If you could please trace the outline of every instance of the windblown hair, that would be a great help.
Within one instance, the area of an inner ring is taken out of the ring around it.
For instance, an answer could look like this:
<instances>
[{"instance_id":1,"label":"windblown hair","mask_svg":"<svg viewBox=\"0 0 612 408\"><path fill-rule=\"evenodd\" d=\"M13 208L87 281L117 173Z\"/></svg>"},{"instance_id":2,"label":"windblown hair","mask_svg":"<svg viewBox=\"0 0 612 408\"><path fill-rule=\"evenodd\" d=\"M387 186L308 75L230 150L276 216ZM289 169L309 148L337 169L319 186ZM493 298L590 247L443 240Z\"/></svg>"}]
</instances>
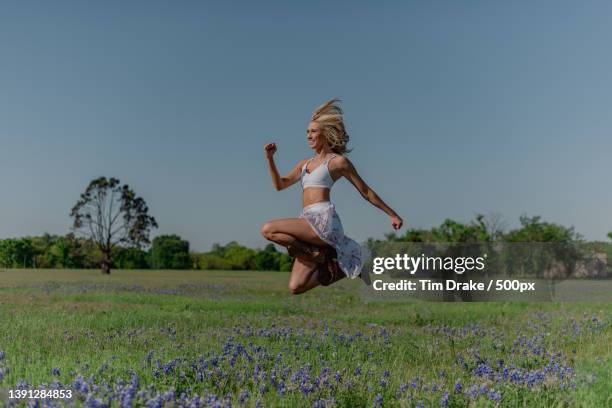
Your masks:
<instances>
[{"instance_id":1,"label":"windblown hair","mask_svg":"<svg viewBox=\"0 0 612 408\"><path fill-rule=\"evenodd\" d=\"M325 137L329 145L334 152L338 154L344 154L352 151L346 147L349 141L349 136L346 131L343 119L343 112L340 106L340 101L337 97L326 102L315 110L310 120L319 124L322 133Z\"/></svg>"}]
</instances>

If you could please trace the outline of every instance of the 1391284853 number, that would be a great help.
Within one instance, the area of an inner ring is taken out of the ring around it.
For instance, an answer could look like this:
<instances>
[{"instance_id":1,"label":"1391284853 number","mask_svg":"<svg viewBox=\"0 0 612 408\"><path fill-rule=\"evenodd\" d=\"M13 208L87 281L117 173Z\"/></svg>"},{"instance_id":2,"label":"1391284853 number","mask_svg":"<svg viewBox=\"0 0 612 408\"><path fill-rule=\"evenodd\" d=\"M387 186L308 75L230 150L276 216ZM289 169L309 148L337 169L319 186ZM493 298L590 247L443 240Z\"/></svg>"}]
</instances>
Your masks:
<instances>
[{"instance_id":1,"label":"1391284853 number","mask_svg":"<svg viewBox=\"0 0 612 408\"><path fill-rule=\"evenodd\" d=\"M72 390L68 389L8 389L9 399L44 399L48 398L57 399L68 399L72 398Z\"/></svg>"}]
</instances>

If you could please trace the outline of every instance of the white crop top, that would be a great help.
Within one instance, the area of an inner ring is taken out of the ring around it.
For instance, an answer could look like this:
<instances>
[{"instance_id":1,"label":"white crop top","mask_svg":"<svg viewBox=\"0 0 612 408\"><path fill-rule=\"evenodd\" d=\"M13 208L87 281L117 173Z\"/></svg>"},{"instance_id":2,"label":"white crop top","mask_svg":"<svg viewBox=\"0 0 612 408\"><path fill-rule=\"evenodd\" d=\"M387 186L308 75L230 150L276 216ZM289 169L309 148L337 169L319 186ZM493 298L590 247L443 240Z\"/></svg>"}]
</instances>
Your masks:
<instances>
[{"instance_id":1,"label":"white crop top","mask_svg":"<svg viewBox=\"0 0 612 408\"><path fill-rule=\"evenodd\" d=\"M310 159L303 165L301 175L301 180L302 188L305 189L309 187L321 187L331 189L334 182L329 172L328 165L329 161L337 156L334 154L314 169L309 172L307 170L308 163L314 158Z\"/></svg>"}]
</instances>

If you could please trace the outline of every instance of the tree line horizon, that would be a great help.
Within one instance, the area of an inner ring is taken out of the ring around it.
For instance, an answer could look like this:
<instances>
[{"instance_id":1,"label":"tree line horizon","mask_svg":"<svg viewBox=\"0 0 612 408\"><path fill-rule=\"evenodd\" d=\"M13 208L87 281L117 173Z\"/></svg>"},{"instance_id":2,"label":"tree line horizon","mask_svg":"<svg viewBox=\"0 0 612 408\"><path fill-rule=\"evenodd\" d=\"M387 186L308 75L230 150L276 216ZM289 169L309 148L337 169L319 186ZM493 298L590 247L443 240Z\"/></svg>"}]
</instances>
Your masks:
<instances>
[{"instance_id":1,"label":"tree line horizon","mask_svg":"<svg viewBox=\"0 0 612 408\"><path fill-rule=\"evenodd\" d=\"M151 230L158 227L156 219L149 214L146 202L127 185L114 178L99 177L91 181L69 213L73 223L70 233L63 235L54 235L46 233L40 236L0 239L0 268L58 268L89 269L100 268L102 273L109 274L112 268L125 269L185 269L264 270L291 271L292 260L286 253L278 251L272 242L263 248L248 248L235 241L222 245L216 242L208 252L191 251L189 242L176 234L159 235L150 241ZM447 242L452 243L505 242L541 242L586 243L587 241L571 227L545 221L539 216L522 215L519 219L521 226L507 231L500 215L494 214L487 217L477 213L475 218L467 223L446 219L438 226L429 229L409 228L401 236L394 233L386 234L384 241L368 237L367 246L386 241L395 242ZM612 244L600 241L592 241L598 251L605 252L612 260ZM607 237L612 241L612 230Z\"/></svg>"}]
</instances>

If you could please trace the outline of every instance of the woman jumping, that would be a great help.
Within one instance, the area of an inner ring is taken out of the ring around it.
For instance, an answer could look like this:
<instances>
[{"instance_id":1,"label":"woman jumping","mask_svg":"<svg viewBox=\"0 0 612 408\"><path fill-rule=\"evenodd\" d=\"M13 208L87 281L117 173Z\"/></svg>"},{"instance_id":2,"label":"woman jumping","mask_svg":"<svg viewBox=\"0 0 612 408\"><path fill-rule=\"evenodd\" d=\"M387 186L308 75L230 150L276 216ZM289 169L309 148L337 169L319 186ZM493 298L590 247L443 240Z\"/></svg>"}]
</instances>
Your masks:
<instances>
[{"instance_id":1,"label":"woman jumping","mask_svg":"<svg viewBox=\"0 0 612 408\"><path fill-rule=\"evenodd\" d=\"M284 177L280 176L273 159L277 148L275 143L268 143L264 147L271 177L277 191L283 190L300 180L303 190L303 208L299 218L278 219L266 222L261 229L262 235L267 239L287 248L288 252L294 259L289 284L290 291L294 294L303 293L319 285L326 286L347 276L351 278L361 277L366 284L370 284L368 271L362 270L369 251L350 238L344 235L342 224L334 206L330 201L330 189L339 178L344 177L349 180L366 200L386 213L391 219L392 227L397 230L404 224L400 216L382 201L378 196L361 178L353 165L344 155L350 151L347 147L349 136L346 132L339 99L332 99L316 109L312 116L307 131L308 146L316 152L314 157L302 160Z\"/></svg>"}]
</instances>

